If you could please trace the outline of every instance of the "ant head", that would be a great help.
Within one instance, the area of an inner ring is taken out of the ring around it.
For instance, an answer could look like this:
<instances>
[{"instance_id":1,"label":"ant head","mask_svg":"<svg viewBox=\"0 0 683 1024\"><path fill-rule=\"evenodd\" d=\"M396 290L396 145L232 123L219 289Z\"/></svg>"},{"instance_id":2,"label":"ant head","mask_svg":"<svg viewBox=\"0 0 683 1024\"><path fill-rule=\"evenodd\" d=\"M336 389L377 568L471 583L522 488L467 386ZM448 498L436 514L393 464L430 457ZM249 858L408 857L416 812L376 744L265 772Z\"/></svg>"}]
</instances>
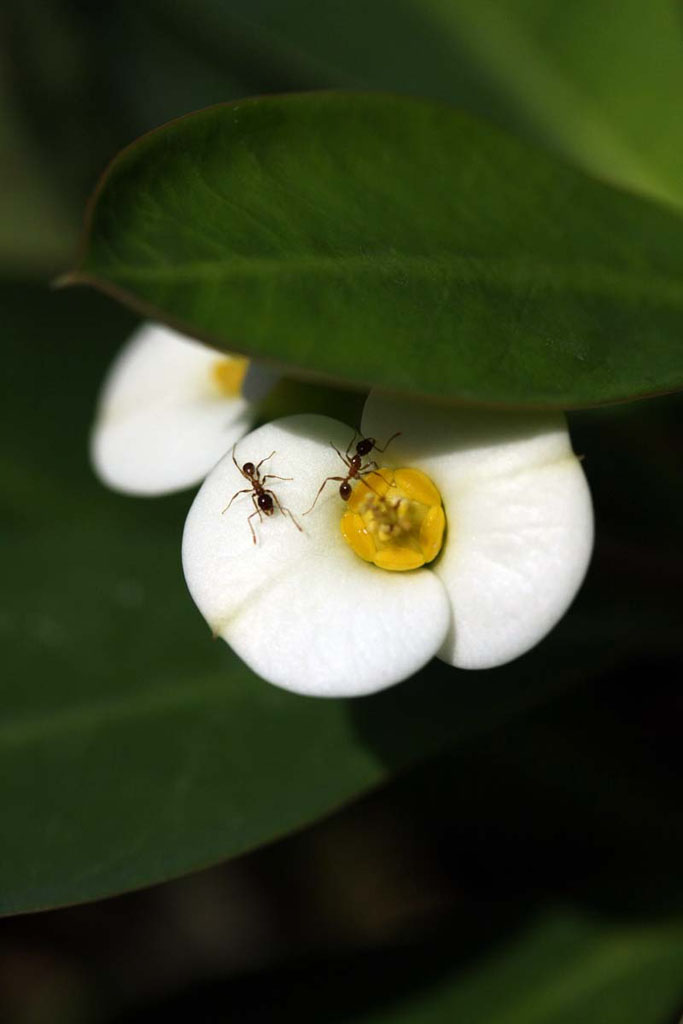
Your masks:
<instances>
[{"instance_id":1,"label":"ant head","mask_svg":"<svg viewBox=\"0 0 683 1024\"><path fill-rule=\"evenodd\" d=\"M249 477L253 476L255 472L255 467L253 463L248 462L243 465L242 469L244 474Z\"/></svg>"},{"instance_id":2,"label":"ant head","mask_svg":"<svg viewBox=\"0 0 683 1024\"><path fill-rule=\"evenodd\" d=\"M370 453L375 445L375 438L363 438L356 445L356 451L359 456L365 456Z\"/></svg>"},{"instance_id":3,"label":"ant head","mask_svg":"<svg viewBox=\"0 0 683 1024\"><path fill-rule=\"evenodd\" d=\"M273 500L270 494L265 493L258 495L257 502L259 507L266 515L270 515L274 511Z\"/></svg>"},{"instance_id":4,"label":"ant head","mask_svg":"<svg viewBox=\"0 0 683 1024\"><path fill-rule=\"evenodd\" d=\"M362 463L361 454L356 454L351 457L349 461L349 465L355 470L360 470Z\"/></svg>"},{"instance_id":5,"label":"ant head","mask_svg":"<svg viewBox=\"0 0 683 1024\"><path fill-rule=\"evenodd\" d=\"M340 484L339 491L340 497L345 501L347 501L351 495L352 489L351 485L346 481L345 481Z\"/></svg>"}]
</instances>

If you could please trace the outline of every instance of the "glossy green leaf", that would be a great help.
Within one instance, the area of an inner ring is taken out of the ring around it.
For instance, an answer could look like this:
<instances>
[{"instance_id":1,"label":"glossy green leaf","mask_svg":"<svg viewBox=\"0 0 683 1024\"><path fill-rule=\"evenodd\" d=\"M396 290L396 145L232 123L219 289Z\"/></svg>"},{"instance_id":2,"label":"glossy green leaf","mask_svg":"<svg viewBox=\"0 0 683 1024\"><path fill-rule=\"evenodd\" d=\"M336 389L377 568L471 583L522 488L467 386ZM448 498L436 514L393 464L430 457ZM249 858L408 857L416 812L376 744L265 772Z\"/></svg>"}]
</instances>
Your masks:
<instances>
[{"instance_id":1,"label":"glossy green leaf","mask_svg":"<svg viewBox=\"0 0 683 1024\"><path fill-rule=\"evenodd\" d=\"M69 280L94 284L139 310L228 349L243 351L308 375L464 401L520 406L577 407L643 396L683 386L683 221L673 212L604 186L480 122L441 106L382 95L311 94L242 102L212 108L173 122L124 150L112 164L94 198L81 263Z\"/></svg>"},{"instance_id":2,"label":"glossy green leaf","mask_svg":"<svg viewBox=\"0 0 683 1024\"><path fill-rule=\"evenodd\" d=\"M187 595L180 566L180 535L191 494L164 500L135 500L108 493L93 480L87 462L87 436L99 384L114 351L131 327L131 319L99 296L82 292L53 293L34 287L7 284L1 288L5 339L2 406L7 426L0 439L3 593L0 620L4 666L0 679L0 801L4 838L0 846L0 907L7 913L91 899L162 880L240 853L312 821L441 746L485 730L558 691L640 642L657 643L644 625L623 637L623 615L612 608L612 626L596 618L594 606L578 607L537 651L506 669L472 675L436 665L391 691L358 701L328 701L294 697L258 679L210 635Z\"/></svg>"}]
</instances>

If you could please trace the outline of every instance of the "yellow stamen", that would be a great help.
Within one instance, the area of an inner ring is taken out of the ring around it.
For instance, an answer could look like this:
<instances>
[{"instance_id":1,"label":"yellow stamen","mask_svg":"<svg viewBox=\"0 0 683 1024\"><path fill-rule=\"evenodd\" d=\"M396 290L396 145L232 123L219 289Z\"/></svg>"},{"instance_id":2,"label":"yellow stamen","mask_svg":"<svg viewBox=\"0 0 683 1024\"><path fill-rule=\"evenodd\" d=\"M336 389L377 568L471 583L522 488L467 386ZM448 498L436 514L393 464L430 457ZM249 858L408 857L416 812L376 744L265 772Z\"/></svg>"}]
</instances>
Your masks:
<instances>
[{"instance_id":1,"label":"yellow stamen","mask_svg":"<svg viewBox=\"0 0 683 1024\"><path fill-rule=\"evenodd\" d=\"M419 470L412 468L390 469L383 467L361 479L354 487L341 520L341 532L346 542L360 558L390 571L404 571L417 568L433 560L438 554L442 546L446 522L439 492L429 477Z\"/></svg>"},{"instance_id":2,"label":"yellow stamen","mask_svg":"<svg viewBox=\"0 0 683 1024\"><path fill-rule=\"evenodd\" d=\"M248 368L249 361L246 357L236 356L226 356L215 361L211 368L211 379L214 386L223 397L236 397L240 395L242 384Z\"/></svg>"}]
</instances>

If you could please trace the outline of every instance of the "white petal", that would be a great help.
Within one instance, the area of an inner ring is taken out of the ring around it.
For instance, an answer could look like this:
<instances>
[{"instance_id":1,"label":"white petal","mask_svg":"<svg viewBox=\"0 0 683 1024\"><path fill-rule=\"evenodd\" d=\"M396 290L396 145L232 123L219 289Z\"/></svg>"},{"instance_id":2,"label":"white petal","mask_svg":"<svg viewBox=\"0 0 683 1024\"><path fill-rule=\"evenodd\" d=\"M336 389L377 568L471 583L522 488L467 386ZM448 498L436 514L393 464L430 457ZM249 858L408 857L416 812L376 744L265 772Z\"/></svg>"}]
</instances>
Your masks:
<instances>
[{"instance_id":1,"label":"white petal","mask_svg":"<svg viewBox=\"0 0 683 1024\"><path fill-rule=\"evenodd\" d=\"M569 607L585 575L592 549L593 523L590 493L578 459L570 457L480 484L457 495L453 503L453 535L435 568L451 596L454 615L452 629L439 654L446 662L465 668L489 668L512 660L535 646L553 627Z\"/></svg>"},{"instance_id":2,"label":"white petal","mask_svg":"<svg viewBox=\"0 0 683 1024\"><path fill-rule=\"evenodd\" d=\"M299 532L285 514L251 518L259 543L253 543L247 517L254 511L250 493L242 495L222 514L234 493L248 485L228 454L214 469L198 492L187 519L183 540L183 566L190 593L215 634L222 636L254 671L272 683L298 693L319 696L355 696L380 690L410 676L429 660L443 642L450 622L449 601L437 576L426 570L392 574L361 561L345 544L338 524L344 507L338 493L338 482L330 481L310 515L301 515L310 507L321 484L327 475L342 475L345 468L329 442L344 450L353 433L350 428L325 416L291 416L263 426L237 444L237 462L257 462L273 451L277 452L260 470L295 478L291 481L267 481L283 506L290 510L305 532Z\"/></svg>"},{"instance_id":3,"label":"white petal","mask_svg":"<svg viewBox=\"0 0 683 1024\"><path fill-rule=\"evenodd\" d=\"M130 494L157 495L189 487L201 481L218 460L249 428L251 421L250 404L243 398L221 396L212 381L212 367L226 356L161 325L147 324L138 329L117 357L105 381L91 440L91 459L101 480L114 489Z\"/></svg>"},{"instance_id":4,"label":"white petal","mask_svg":"<svg viewBox=\"0 0 683 1024\"><path fill-rule=\"evenodd\" d=\"M452 628L438 655L448 663L465 668L491 668L518 657L539 642L564 614L584 578L593 544L593 519L590 495L582 468L572 451L564 417L559 414L514 413L453 409L419 403L408 403L373 394L368 400L363 418L363 432L380 440L396 430L403 430L383 459L390 465L415 465L427 472L441 491L448 523L447 541L434 567L449 593L453 610Z\"/></svg>"},{"instance_id":5,"label":"white petal","mask_svg":"<svg viewBox=\"0 0 683 1024\"><path fill-rule=\"evenodd\" d=\"M372 455L383 465L418 465L433 478L438 487L441 476L450 484L465 485L564 457L571 450L564 416L560 413L529 413L454 407L435 403L395 398L374 391L369 394L362 416L362 430L365 435L375 437L381 446L396 431L402 432L390 445L385 455Z\"/></svg>"}]
</instances>

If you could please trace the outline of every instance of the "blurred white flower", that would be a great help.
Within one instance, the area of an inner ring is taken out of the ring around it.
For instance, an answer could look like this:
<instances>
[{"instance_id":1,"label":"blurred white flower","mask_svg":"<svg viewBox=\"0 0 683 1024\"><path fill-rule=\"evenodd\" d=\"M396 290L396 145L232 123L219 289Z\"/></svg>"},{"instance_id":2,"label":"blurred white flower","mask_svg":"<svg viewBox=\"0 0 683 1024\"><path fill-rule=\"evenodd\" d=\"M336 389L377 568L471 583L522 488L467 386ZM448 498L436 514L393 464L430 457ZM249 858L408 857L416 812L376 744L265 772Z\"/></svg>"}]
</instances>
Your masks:
<instances>
[{"instance_id":1,"label":"blurred white flower","mask_svg":"<svg viewBox=\"0 0 683 1024\"><path fill-rule=\"evenodd\" d=\"M145 323L131 336L112 365L103 385L91 438L91 459L97 475L107 486L125 493L150 496L173 492L198 484L232 445L249 430L253 422L253 405L272 384L273 378L265 371L257 370L245 357L225 355L164 326Z\"/></svg>"},{"instance_id":2,"label":"blurred white flower","mask_svg":"<svg viewBox=\"0 0 683 1024\"><path fill-rule=\"evenodd\" d=\"M259 516L246 482L228 453L205 480L187 517L183 541L183 566L190 593L215 635L220 635L254 671L272 683L298 693L320 696L353 696L375 692L409 677L435 655L453 666L471 669L496 667L521 655L538 643L564 614L582 582L592 551L593 521L590 495L581 464L573 453L562 414L496 412L448 408L372 394L366 404L360 429L380 446L397 431L401 432L382 455L373 450L360 461L369 470L372 458L381 459L382 474L352 476L349 503L341 500L338 481L328 483L307 515L325 477L347 477L349 470L330 443L344 453L352 439L352 429L325 416L291 416L263 426L240 441L235 456L240 466L272 456L259 472L293 479L264 482L304 528L302 533L276 508ZM259 543L254 544L246 518L253 514ZM248 491L230 503L233 495L246 487Z\"/></svg>"}]
</instances>

